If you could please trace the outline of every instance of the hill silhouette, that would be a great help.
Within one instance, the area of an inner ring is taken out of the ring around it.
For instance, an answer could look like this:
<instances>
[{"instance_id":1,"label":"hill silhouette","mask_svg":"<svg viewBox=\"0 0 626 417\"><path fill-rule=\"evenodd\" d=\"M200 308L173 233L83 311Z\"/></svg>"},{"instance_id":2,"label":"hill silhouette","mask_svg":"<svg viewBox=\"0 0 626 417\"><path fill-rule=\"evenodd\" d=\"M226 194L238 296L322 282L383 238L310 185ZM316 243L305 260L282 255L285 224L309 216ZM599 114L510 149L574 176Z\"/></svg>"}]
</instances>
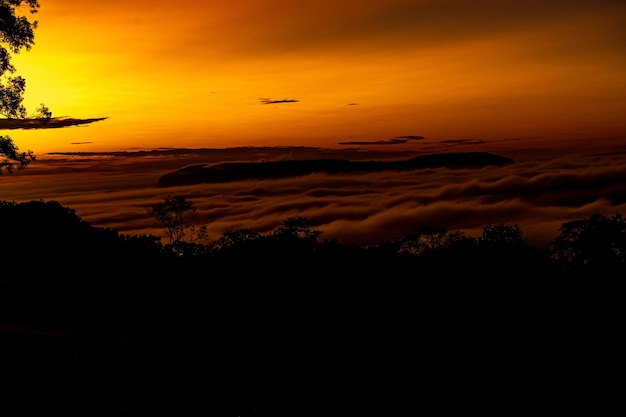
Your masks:
<instances>
[{"instance_id":1,"label":"hill silhouette","mask_svg":"<svg viewBox=\"0 0 626 417\"><path fill-rule=\"evenodd\" d=\"M464 167L477 168L492 165L502 165L512 163L512 159L485 152L463 152L425 155L419 156L402 161L353 161L341 159L304 159L257 162L225 162L211 165L201 164L192 165L162 176L158 179L158 187L204 183L214 183L254 179L272 179L299 176L320 172L332 174L363 173L385 171L396 171L443 167L458 168Z\"/></svg>"},{"instance_id":2,"label":"hill silhouette","mask_svg":"<svg viewBox=\"0 0 626 417\"><path fill-rule=\"evenodd\" d=\"M551 248L532 248L515 227L488 224L480 238L466 238L433 226L399 240L361 247L320 239L316 233L298 234L287 223L273 234L261 235L248 230L235 231L210 244L163 245L155 236L125 236L113 230L94 227L57 202L34 201L25 203L0 202L4 236L0 243L3 265L0 281L0 357L4 358L1 409L5 411L39 412L55 410L74 415L155 414L241 416L396 415L400 414L445 415L477 410L484 415L593 415L623 408L625 345L619 329L626 313L623 301L626 235L623 218L596 216L567 224Z\"/></svg>"}]
</instances>

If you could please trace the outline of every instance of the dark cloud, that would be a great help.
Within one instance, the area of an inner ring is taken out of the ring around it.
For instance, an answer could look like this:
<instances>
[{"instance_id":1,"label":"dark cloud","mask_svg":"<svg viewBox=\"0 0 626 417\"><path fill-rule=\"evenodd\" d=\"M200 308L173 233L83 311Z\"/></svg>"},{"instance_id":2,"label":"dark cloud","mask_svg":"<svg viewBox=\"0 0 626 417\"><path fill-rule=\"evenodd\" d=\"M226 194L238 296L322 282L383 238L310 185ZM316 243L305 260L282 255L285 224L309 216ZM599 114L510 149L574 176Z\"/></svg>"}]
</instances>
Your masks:
<instances>
[{"instance_id":1,"label":"dark cloud","mask_svg":"<svg viewBox=\"0 0 626 417\"><path fill-rule=\"evenodd\" d=\"M259 99L262 104L274 104L293 103L297 102L300 100L291 99L287 99L277 100L266 98L261 98Z\"/></svg>"},{"instance_id":2,"label":"dark cloud","mask_svg":"<svg viewBox=\"0 0 626 417\"><path fill-rule=\"evenodd\" d=\"M274 179L307 175L318 172L331 174L368 173L386 171L398 171L415 170L442 167L468 167L479 168L490 165L501 165L513 163L512 159L485 152L464 152L460 153L448 153L429 155L423 155L401 161L353 161L342 159L327 159L288 160L253 162L224 162L210 165L204 164L191 165L164 175L158 181L159 187L167 187L205 183L216 184L214 183L248 180Z\"/></svg>"},{"instance_id":3,"label":"dark cloud","mask_svg":"<svg viewBox=\"0 0 626 417\"><path fill-rule=\"evenodd\" d=\"M339 145L388 145L403 144L408 142L408 140L404 139L387 139L389 140L367 141L354 141L338 142Z\"/></svg>"},{"instance_id":4,"label":"dark cloud","mask_svg":"<svg viewBox=\"0 0 626 417\"><path fill-rule=\"evenodd\" d=\"M398 136L391 139L384 140L370 141L348 141L340 142L337 144L344 145L391 145L404 144L410 141L421 140L425 138L422 136L410 135L408 136Z\"/></svg>"},{"instance_id":5,"label":"dark cloud","mask_svg":"<svg viewBox=\"0 0 626 417\"><path fill-rule=\"evenodd\" d=\"M440 144L447 145L470 145L483 144L487 142L485 140L475 139L447 139L449 140L445 140L439 141Z\"/></svg>"},{"instance_id":6,"label":"dark cloud","mask_svg":"<svg viewBox=\"0 0 626 417\"><path fill-rule=\"evenodd\" d=\"M107 117L93 118L80 119L65 117L56 117L48 120L35 118L17 119L0 119L0 130L7 129L7 130L24 129L45 129L58 128L88 124L107 119Z\"/></svg>"}]
</instances>

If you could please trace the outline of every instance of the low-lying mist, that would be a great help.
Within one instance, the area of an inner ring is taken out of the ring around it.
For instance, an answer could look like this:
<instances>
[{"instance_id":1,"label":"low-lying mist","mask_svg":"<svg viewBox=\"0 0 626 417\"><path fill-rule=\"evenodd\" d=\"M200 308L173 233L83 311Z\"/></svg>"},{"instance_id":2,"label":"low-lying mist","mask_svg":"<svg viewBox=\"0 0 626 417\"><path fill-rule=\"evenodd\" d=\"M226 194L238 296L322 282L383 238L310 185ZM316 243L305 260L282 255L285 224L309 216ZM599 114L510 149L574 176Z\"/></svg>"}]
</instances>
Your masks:
<instances>
[{"instance_id":1,"label":"low-lying mist","mask_svg":"<svg viewBox=\"0 0 626 417\"><path fill-rule=\"evenodd\" d=\"M0 177L0 199L8 201L54 200L75 210L78 215L95 226L115 228L121 233L162 235L162 231L146 213L147 208L169 196L183 195L197 206L194 223L207 226L210 239L218 239L224 231L248 228L263 233L273 230L288 217L303 216L318 223L324 239L337 239L343 242L370 243L404 237L424 225L437 225L475 237L489 223L516 224L533 244L542 245L555 238L562 223L597 213L609 216L626 212L626 154L620 140L611 148L596 149L591 144L550 149L546 147L500 147L487 150L515 160L513 164L475 168L432 168L407 171L390 171L336 174L318 173L279 179L261 179L158 188L158 179L163 175L189 165L233 161L263 161L291 159L334 158L361 160L405 159L422 154L453 151L447 149L435 151L328 149L289 147L271 148L185 149L106 153L62 153L42 155L24 171ZM485 151L483 146L471 150Z\"/></svg>"}]
</instances>

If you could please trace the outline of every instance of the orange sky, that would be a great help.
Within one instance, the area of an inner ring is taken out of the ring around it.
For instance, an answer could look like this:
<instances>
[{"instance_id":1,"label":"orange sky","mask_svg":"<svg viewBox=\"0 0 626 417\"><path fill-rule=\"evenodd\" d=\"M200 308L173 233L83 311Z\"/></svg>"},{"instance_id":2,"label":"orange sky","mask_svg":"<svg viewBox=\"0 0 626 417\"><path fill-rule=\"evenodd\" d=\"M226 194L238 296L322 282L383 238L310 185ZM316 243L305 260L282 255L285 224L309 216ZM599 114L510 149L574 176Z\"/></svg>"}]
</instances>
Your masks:
<instances>
[{"instance_id":1,"label":"orange sky","mask_svg":"<svg viewBox=\"0 0 626 417\"><path fill-rule=\"evenodd\" d=\"M51 151L85 151L166 147L223 147L253 145L307 145L337 147L339 142L387 140L398 136L421 135L431 139L533 137L613 136L626 134L626 3L620 0L529 0L521 2L446 0L300 0L273 0L203 1L177 4L166 0L82 2L71 0L42 0L33 49L13 57L19 74L27 78L26 105L31 112L43 101L57 116L109 118L87 126L9 133L21 150L33 150L36 155ZM264 105L262 99L290 101Z\"/></svg>"}]
</instances>

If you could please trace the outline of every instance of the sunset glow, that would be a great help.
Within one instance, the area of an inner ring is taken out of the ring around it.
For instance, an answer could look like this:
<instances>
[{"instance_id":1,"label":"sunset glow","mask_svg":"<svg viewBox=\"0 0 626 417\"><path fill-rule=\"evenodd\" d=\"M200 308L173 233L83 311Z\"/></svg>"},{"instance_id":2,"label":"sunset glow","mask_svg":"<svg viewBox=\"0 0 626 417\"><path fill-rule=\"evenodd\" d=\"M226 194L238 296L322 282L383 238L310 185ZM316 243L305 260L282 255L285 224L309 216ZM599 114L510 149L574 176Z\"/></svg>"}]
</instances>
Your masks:
<instances>
[{"instance_id":1,"label":"sunset glow","mask_svg":"<svg viewBox=\"0 0 626 417\"><path fill-rule=\"evenodd\" d=\"M489 222L518 223L533 241L542 244L553 238L562 222L598 213L609 215L624 211L624 148L626 141L626 25L626 3L615 0L533 0L520 3L451 0L333 1L250 0L234 2L202 1L179 8L168 1L109 1L80 6L70 0L42 1L33 49L13 56L13 64L28 83L24 103L30 112L45 102L55 117L97 121L62 128L14 129L8 132L22 151L33 150L38 162L0 181L0 199L23 201L42 199L59 201L96 226L112 227L124 233L160 233L145 208L176 191L197 203L199 220L207 224L212 239L229 230L247 227L270 231L290 216L303 215L319 223L325 237L357 241L397 238L423 224L436 224L476 235ZM220 153L195 152L200 149L234 149L229 158L257 161L306 157L308 151L294 147L321 149L316 157L340 156L351 159L407 158L426 153L482 151L515 159L514 167L465 171L429 170L417 174L319 175L269 182L265 180L156 189L159 177L190 164L220 163ZM146 157L135 150L190 148L188 155ZM95 152L120 152L115 157Z\"/></svg>"},{"instance_id":2,"label":"sunset glow","mask_svg":"<svg viewBox=\"0 0 626 417\"><path fill-rule=\"evenodd\" d=\"M612 415L623 405L626 391L626 344L618 331L626 317L626 0L254 0L175 2L168 0L0 0L0 297L1 415L104 415L311 416L504 415Z\"/></svg>"},{"instance_id":3,"label":"sunset glow","mask_svg":"<svg viewBox=\"0 0 626 417\"><path fill-rule=\"evenodd\" d=\"M132 2L110 1L79 5L71 0L42 1L34 48L13 57L17 71L27 79L25 103L31 111L43 101L56 116L109 118L88 127L14 133L20 147L38 153L73 150L83 151L167 147L207 147L297 145L337 147L339 142L352 140L373 141L404 135L422 135L432 139L528 137L557 138L622 135L626 130L626 53L625 4L620 1L528 1L518 4L486 0L477 3L455 0L362 2L255 0L232 2L203 1L180 8L168 1ZM262 99L285 102L263 105Z\"/></svg>"}]
</instances>

